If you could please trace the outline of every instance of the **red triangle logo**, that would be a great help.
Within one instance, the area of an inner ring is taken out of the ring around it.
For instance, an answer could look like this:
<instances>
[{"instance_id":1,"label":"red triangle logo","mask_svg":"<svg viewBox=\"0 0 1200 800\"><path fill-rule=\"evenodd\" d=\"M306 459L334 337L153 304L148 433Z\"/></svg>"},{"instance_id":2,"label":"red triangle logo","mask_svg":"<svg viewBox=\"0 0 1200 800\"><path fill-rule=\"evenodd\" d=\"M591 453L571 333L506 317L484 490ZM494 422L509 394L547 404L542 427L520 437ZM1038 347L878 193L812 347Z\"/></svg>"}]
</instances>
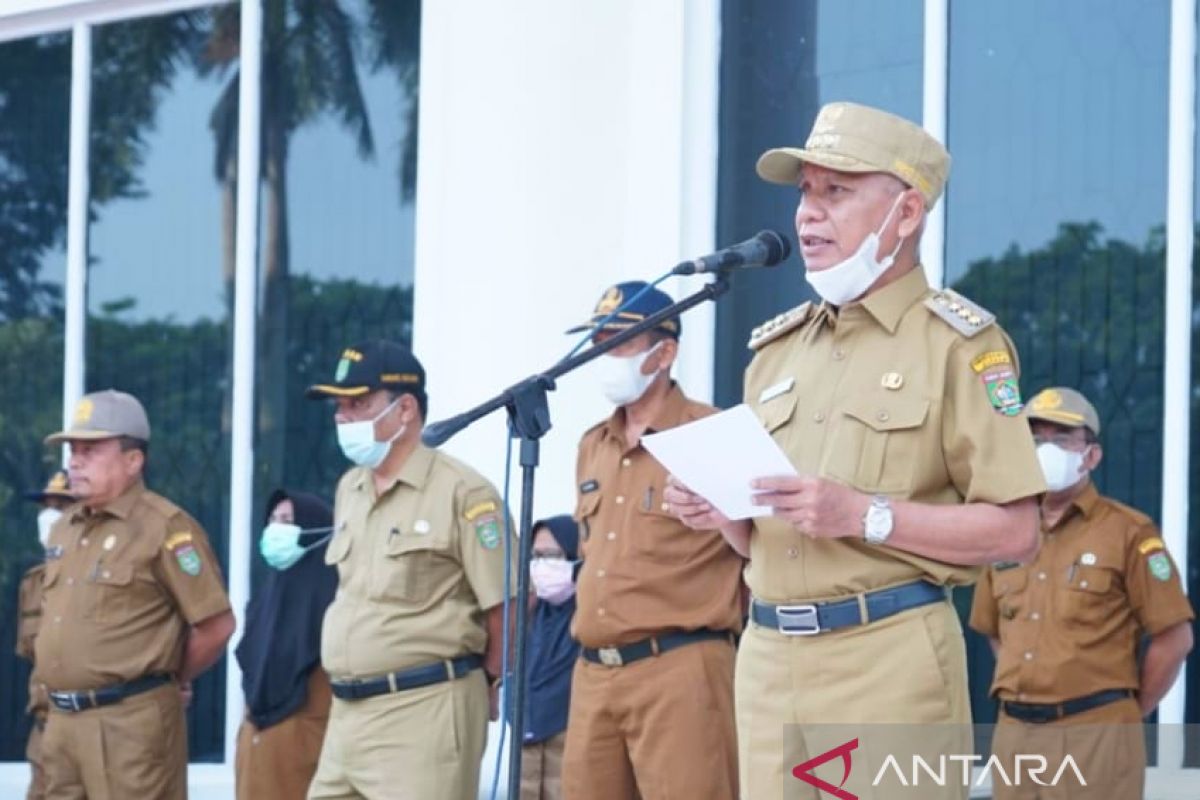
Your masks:
<instances>
[{"instance_id":1,"label":"red triangle logo","mask_svg":"<svg viewBox=\"0 0 1200 800\"><path fill-rule=\"evenodd\" d=\"M858 800L858 797L842 788L851 773L851 751L856 750L860 741L856 738L849 741L794 767L792 771L793 776L831 795L839 800ZM844 770L843 778L837 787L811 774L812 770L840 756L842 758Z\"/></svg>"}]
</instances>

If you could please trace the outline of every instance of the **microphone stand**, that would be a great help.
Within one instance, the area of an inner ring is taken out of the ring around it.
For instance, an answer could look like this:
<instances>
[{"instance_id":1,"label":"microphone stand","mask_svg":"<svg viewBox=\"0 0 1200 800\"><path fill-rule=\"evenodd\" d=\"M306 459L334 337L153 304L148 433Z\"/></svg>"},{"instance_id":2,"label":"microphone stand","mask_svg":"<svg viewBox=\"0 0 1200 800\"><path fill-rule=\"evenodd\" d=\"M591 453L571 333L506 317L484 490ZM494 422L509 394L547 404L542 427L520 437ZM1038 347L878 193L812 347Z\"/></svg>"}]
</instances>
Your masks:
<instances>
[{"instance_id":1,"label":"microphone stand","mask_svg":"<svg viewBox=\"0 0 1200 800\"><path fill-rule=\"evenodd\" d=\"M422 442L429 447L437 447L474 422L501 408L507 410L511 435L520 438L520 463L522 470L522 490L519 528L517 600L514 604L516 611L516 641L511 686L506 675L506 699L511 710L509 717L513 733L513 744L509 757L508 800L517 800L520 794L521 761L524 730L524 702L527 689L526 661L528 616L529 564L532 548L533 498L536 474L540 453L540 440L551 428L547 393L555 389L555 380L642 333L706 301L715 300L729 289L726 271L719 271L715 279L699 291L574 356L562 360L545 371L526 378L473 408L445 420L429 424L422 433Z\"/></svg>"}]
</instances>

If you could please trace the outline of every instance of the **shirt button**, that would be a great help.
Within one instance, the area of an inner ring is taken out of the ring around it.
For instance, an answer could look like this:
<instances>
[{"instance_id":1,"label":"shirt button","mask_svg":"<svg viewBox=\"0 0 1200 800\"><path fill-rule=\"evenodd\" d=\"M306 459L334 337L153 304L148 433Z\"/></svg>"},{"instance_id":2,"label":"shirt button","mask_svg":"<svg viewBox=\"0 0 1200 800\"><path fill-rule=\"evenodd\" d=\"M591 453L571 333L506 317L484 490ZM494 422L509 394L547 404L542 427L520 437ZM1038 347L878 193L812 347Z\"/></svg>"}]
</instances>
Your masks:
<instances>
[{"instance_id":1,"label":"shirt button","mask_svg":"<svg viewBox=\"0 0 1200 800\"><path fill-rule=\"evenodd\" d=\"M73 585L74 581L74 578L68 578L66 582L69 585Z\"/></svg>"},{"instance_id":2,"label":"shirt button","mask_svg":"<svg viewBox=\"0 0 1200 800\"><path fill-rule=\"evenodd\" d=\"M111 575L110 571L106 570L102 573L103 578L108 579L112 576Z\"/></svg>"},{"instance_id":3,"label":"shirt button","mask_svg":"<svg viewBox=\"0 0 1200 800\"><path fill-rule=\"evenodd\" d=\"M819 411L815 413L813 418L816 423L822 423L825 417L823 413Z\"/></svg>"},{"instance_id":4,"label":"shirt button","mask_svg":"<svg viewBox=\"0 0 1200 800\"><path fill-rule=\"evenodd\" d=\"M890 417L887 411L881 410L876 415L878 420L882 422L886 422Z\"/></svg>"},{"instance_id":5,"label":"shirt button","mask_svg":"<svg viewBox=\"0 0 1200 800\"><path fill-rule=\"evenodd\" d=\"M616 536L615 532L611 531L607 533L606 538L611 541L611 540L615 540Z\"/></svg>"},{"instance_id":6,"label":"shirt button","mask_svg":"<svg viewBox=\"0 0 1200 800\"><path fill-rule=\"evenodd\" d=\"M54 618L54 622L56 623L60 623L61 621L61 616L57 616Z\"/></svg>"},{"instance_id":7,"label":"shirt button","mask_svg":"<svg viewBox=\"0 0 1200 800\"><path fill-rule=\"evenodd\" d=\"M601 578L605 577L606 573L607 572L603 569L598 569L596 575L597 573L597 577Z\"/></svg>"},{"instance_id":8,"label":"shirt button","mask_svg":"<svg viewBox=\"0 0 1200 800\"><path fill-rule=\"evenodd\" d=\"M615 499L616 504L620 505L624 503L624 497L622 496L617 496Z\"/></svg>"},{"instance_id":9,"label":"shirt button","mask_svg":"<svg viewBox=\"0 0 1200 800\"><path fill-rule=\"evenodd\" d=\"M621 463L622 467L628 467L632 464L631 459L627 458L623 458Z\"/></svg>"},{"instance_id":10,"label":"shirt button","mask_svg":"<svg viewBox=\"0 0 1200 800\"><path fill-rule=\"evenodd\" d=\"M252 737L252 743L255 745L259 744L260 739L260 735L256 734Z\"/></svg>"},{"instance_id":11,"label":"shirt button","mask_svg":"<svg viewBox=\"0 0 1200 800\"><path fill-rule=\"evenodd\" d=\"M670 504L665 502L661 504L661 510L665 512L669 512L670 510Z\"/></svg>"},{"instance_id":12,"label":"shirt button","mask_svg":"<svg viewBox=\"0 0 1200 800\"><path fill-rule=\"evenodd\" d=\"M603 617L604 616L606 615L606 610L603 608L599 608L597 612L599 616Z\"/></svg>"},{"instance_id":13,"label":"shirt button","mask_svg":"<svg viewBox=\"0 0 1200 800\"><path fill-rule=\"evenodd\" d=\"M85 537L81 539L80 544L85 547L87 546L89 542L88 538Z\"/></svg>"},{"instance_id":14,"label":"shirt button","mask_svg":"<svg viewBox=\"0 0 1200 800\"><path fill-rule=\"evenodd\" d=\"M1045 580L1046 578L1046 573L1044 572L1039 572L1037 575L1038 580Z\"/></svg>"},{"instance_id":15,"label":"shirt button","mask_svg":"<svg viewBox=\"0 0 1200 800\"><path fill-rule=\"evenodd\" d=\"M1087 588L1088 584L1088 580L1084 580L1080 582L1080 587L1083 588Z\"/></svg>"},{"instance_id":16,"label":"shirt button","mask_svg":"<svg viewBox=\"0 0 1200 800\"><path fill-rule=\"evenodd\" d=\"M787 554L789 558L794 559L798 557L798 549L794 547L788 549Z\"/></svg>"},{"instance_id":17,"label":"shirt button","mask_svg":"<svg viewBox=\"0 0 1200 800\"><path fill-rule=\"evenodd\" d=\"M844 351L840 349L835 349L832 354L833 359L839 361L844 359L845 355Z\"/></svg>"},{"instance_id":18,"label":"shirt button","mask_svg":"<svg viewBox=\"0 0 1200 800\"><path fill-rule=\"evenodd\" d=\"M1031 613L1030 618L1031 620L1036 621L1040 620L1040 613L1035 611Z\"/></svg>"},{"instance_id":19,"label":"shirt button","mask_svg":"<svg viewBox=\"0 0 1200 800\"><path fill-rule=\"evenodd\" d=\"M1032 661L1033 659L1033 655L1032 651L1028 651L1024 653L1024 659L1027 661Z\"/></svg>"}]
</instances>

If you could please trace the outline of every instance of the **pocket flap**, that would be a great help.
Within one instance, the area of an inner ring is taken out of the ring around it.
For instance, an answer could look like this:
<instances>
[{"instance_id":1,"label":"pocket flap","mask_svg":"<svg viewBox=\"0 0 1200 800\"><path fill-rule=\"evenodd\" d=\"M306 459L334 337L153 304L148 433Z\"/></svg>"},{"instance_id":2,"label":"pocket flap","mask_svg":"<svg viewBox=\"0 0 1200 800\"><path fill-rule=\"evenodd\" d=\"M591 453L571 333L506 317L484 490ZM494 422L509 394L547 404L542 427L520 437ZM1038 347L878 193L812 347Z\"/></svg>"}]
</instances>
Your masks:
<instances>
[{"instance_id":1,"label":"pocket flap","mask_svg":"<svg viewBox=\"0 0 1200 800\"><path fill-rule=\"evenodd\" d=\"M1111 587L1113 579L1112 571L1104 567L1079 565L1069 585L1071 589L1091 593L1106 593Z\"/></svg>"},{"instance_id":2,"label":"pocket flap","mask_svg":"<svg viewBox=\"0 0 1200 800\"><path fill-rule=\"evenodd\" d=\"M918 427L924 423L930 404L928 400L913 400L902 402L895 398L864 397L849 401L844 410L845 414L858 420L872 429L882 432Z\"/></svg>"},{"instance_id":3,"label":"pocket flap","mask_svg":"<svg viewBox=\"0 0 1200 800\"><path fill-rule=\"evenodd\" d=\"M577 504L576 515L576 520L582 520L595 514L600 503L601 497L600 491L598 489L580 496Z\"/></svg>"},{"instance_id":4,"label":"pocket flap","mask_svg":"<svg viewBox=\"0 0 1200 800\"><path fill-rule=\"evenodd\" d=\"M389 535L384 547L384 554L390 557L395 557L414 552L429 550L444 550L448 543L448 537L445 531L437 531L426 534L419 534L412 532Z\"/></svg>"},{"instance_id":5,"label":"pocket flap","mask_svg":"<svg viewBox=\"0 0 1200 800\"><path fill-rule=\"evenodd\" d=\"M768 432L772 432L792 418L798 398L796 390L774 397L764 403L752 407L754 411Z\"/></svg>"},{"instance_id":6,"label":"pocket flap","mask_svg":"<svg viewBox=\"0 0 1200 800\"><path fill-rule=\"evenodd\" d=\"M998 598L1024 590L1028 581L1028 569L1023 568L994 572L992 576L992 592L994 597Z\"/></svg>"},{"instance_id":7,"label":"pocket flap","mask_svg":"<svg viewBox=\"0 0 1200 800\"><path fill-rule=\"evenodd\" d=\"M348 555L351 548L351 536L343 527L335 533L326 550L324 561L327 565L332 565L342 562Z\"/></svg>"},{"instance_id":8,"label":"pocket flap","mask_svg":"<svg viewBox=\"0 0 1200 800\"><path fill-rule=\"evenodd\" d=\"M111 565L99 564L91 577L95 583L107 585L124 586L130 584L133 579L133 566L129 564L117 564Z\"/></svg>"}]
</instances>

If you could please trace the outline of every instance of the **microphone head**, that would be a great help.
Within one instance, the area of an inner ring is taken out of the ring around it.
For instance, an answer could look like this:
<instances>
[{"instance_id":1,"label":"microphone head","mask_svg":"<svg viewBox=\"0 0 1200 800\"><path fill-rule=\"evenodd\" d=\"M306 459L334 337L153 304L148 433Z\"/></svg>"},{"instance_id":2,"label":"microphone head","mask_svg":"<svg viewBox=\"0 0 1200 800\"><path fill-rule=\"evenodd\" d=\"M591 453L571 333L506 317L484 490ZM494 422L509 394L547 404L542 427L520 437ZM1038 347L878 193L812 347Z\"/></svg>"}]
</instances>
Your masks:
<instances>
[{"instance_id":1,"label":"microphone head","mask_svg":"<svg viewBox=\"0 0 1200 800\"><path fill-rule=\"evenodd\" d=\"M773 266L787 258L791 251L791 244L789 239L779 232L771 230L762 230L754 238L766 248L766 256L763 262L763 266Z\"/></svg>"}]
</instances>

